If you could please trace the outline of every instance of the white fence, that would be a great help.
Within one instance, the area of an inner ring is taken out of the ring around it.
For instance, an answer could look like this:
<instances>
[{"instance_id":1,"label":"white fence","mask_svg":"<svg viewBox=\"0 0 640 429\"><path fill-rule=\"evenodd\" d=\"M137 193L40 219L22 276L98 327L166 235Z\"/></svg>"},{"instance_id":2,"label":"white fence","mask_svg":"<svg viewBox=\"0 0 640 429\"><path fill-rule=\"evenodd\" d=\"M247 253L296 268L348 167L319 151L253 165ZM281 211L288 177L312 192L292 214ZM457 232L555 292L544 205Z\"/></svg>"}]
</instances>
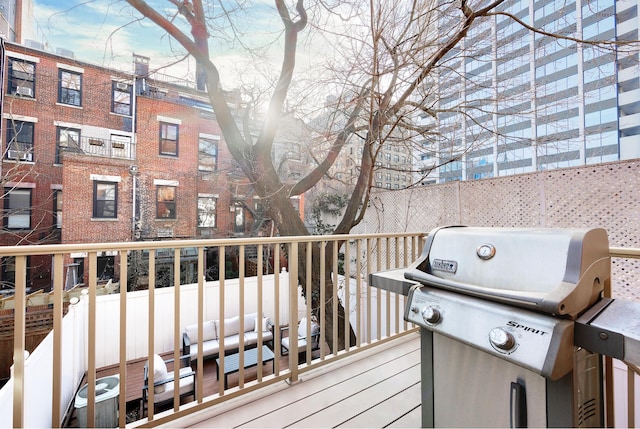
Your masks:
<instances>
[{"instance_id":1,"label":"white fence","mask_svg":"<svg viewBox=\"0 0 640 429\"><path fill-rule=\"evenodd\" d=\"M87 369L87 312L89 307L87 297L83 296L77 304L69 306L69 313L63 318L62 339L62 393L60 414L64 416L68 407L73 406L74 396ZM120 294L96 296L96 361L97 368L119 363L119 352ZM51 332L25 361L25 372L24 395L26 404L50 404L52 395L53 332ZM127 292L127 360L146 358L148 351L148 310L149 296L148 291ZM155 329L155 346L158 353L174 350L174 287L155 289L155 306L163 312L156 312ZM197 323L197 284L180 285L181 321L181 332L187 324ZM12 378L0 391L0 428L11 428L14 384ZM50 406L34 407L25 416L24 427L59 427L61 422L56 424L52 423ZM225 317L238 316L240 283L239 279L225 280ZM205 320L217 319L219 310L217 298L219 294L219 282L205 282ZM262 280L264 314L273 318L275 305L274 275L263 275ZM288 304L289 274L283 271L280 275L279 311L279 322L285 324L289 323ZM257 277L244 278L245 313L257 312ZM304 300L300 297L298 307L302 313L306 311Z\"/></svg>"},{"instance_id":2,"label":"white fence","mask_svg":"<svg viewBox=\"0 0 640 429\"><path fill-rule=\"evenodd\" d=\"M68 405L72 403L75 392L86 370L86 340L86 299L82 299L78 304L69 306L68 314L63 318L62 327L62 345L61 356L62 362L61 393L61 415L64 415ZM47 336L25 361L24 390L24 395L31 403L52 404L53 387L52 366L54 349L52 330ZM0 391L0 428L9 428L13 426L12 414L13 404L14 380L12 376ZM51 408L46 406L32 408L25 416L24 427L59 427L61 423L53 424L51 420Z\"/></svg>"},{"instance_id":3,"label":"white fence","mask_svg":"<svg viewBox=\"0 0 640 429\"><path fill-rule=\"evenodd\" d=\"M100 338L96 352L96 366L101 367L119 363L119 336L120 296L115 294L98 297L96 320L97 329L96 338ZM146 357L148 353L149 291L127 292L127 349L126 358L130 360ZM157 353L171 351L182 346L174 344L174 319L175 309L174 305L175 287L155 289L155 303L156 309L154 324L154 345ZM180 333L188 325L197 323L198 284L180 285ZM204 320L219 319L219 282L210 281L205 283L204 301ZM224 281L225 295L225 318L237 316L239 307L240 285L239 279L229 279ZM274 275L262 275L263 313L274 320L275 298ZM289 322L288 310L289 306L289 273L281 272L279 279L279 322L284 325ZM256 277L244 278L244 313L249 314L257 311L258 282ZM306 311L304 300L300 297L298 307L301 311Z\"/></svg>"}]
</instances>

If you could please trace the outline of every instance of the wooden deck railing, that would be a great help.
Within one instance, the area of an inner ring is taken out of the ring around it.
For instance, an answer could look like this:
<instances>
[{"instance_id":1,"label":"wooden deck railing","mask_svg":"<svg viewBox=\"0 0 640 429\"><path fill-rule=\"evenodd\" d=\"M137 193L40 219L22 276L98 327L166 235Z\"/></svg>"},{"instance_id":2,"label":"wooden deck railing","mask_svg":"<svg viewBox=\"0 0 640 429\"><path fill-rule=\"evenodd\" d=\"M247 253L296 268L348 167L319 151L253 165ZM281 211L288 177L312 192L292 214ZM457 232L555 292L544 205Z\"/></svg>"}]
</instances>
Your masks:
<instances>
[{"instance_id":1,"label":"wooden deck railing","mask_svg":"<svg viewBox=\"0 0 640 429\"><path fill-rule=\"evenodd\" d=\"M63 358L63 316L65 264L72 262L71 255L85 254L86 314L84 357L86 361L87 401L86 410L87 422L96 421L96 371L104 362L105 353L115 353L115 361L119 366L120 387L119 410L126 410L127 361L132 359L132 340L146 345L146 356L164 352L161 340L157 340L170 326L175 360L180 356L181 337L187 323L198 322L201 339L204 320L248 313L248 308L269 316L276 326L289 325L289 332L295 332L299 318L317 316L322 333L331 326L334 344L321 341L319 357L312 360L308 351L306 362L298 365L298 346L295 334L291 337L288 368L279 368L280 348L274 347L276 357L273 375L263 376L259 370L257 381L247 382L241 368L238 387L226 391L221 383L217 395L203 397L203 358L196 363L196 401L181 405L176 394L173 411L155 415L152 407L148 407L148 417L139 424L155 425L168 422L265 385L288 379L294 382L306 371L414 330L403 321L404 297L367 287L366 280L370 272L403 267L417 258L421 250L423 233L408 234L387 234L207 240L181 240L177 241L0 247L0 257L15 256L14 347L12 426L19 427L37 424L26 417L25 404L51 404L51 420L37 425L61 426L70 394L62 392L64 383ZM51 377L51 392L36 392L25 384L26 277L28 256L51 255L53 277L52 332L53 351ZM120 277L117 309L105 338L105 320L98 302L98 257L103 252L115 257L115 277ZM130 263L135 251L144 251L148 256L148 287L144 293L146 305L140 306L139 297L135 308L128 307L135 292L127 292ZM197 251L196 284L189 286L181 285L181 250L189 248ZM172 248L174 257L170 265L173 285L169 294L165 288L158 287L157 254L162 252L166 269L166 248ZM347 309L351 324L345 324L344 335L349 338L349 327L353 328L358 343L338 351L338 303ZM280 275L273 276L272 296L265 296L263 283L267 273L279 273L285 264L288 270L287 284L281 284ZM319 302L330 303L315 310L300 304L298 297L303 287L307 296L318 293ZM252 268L257 274L255 293L249 294L245 269L249 257L258 268ZM217 268L206 271L204 256L213 249L217 250ZM317 276L322 284L331 279L332 290L312 291L312 276ZM312 257L324 261L330 258L333 268L328 272L324 264L319 264L319 272L312 273ZM214 297L204 273L216 271L217 289ZM120 412L119 427L126 426L126 413ZM230 268L237 273L238 280L227 279ZM280 344L280 331L275 329L275 345ZM327 308L333 315L328 325L325 319ZM149 390L149 402L153 403L153 389ZM149 363L150 375L154 372L152 358ZM236 289L228 287L231 282L239 283ZM117 336L117 346L109 347L113 340ZM167 295L174 303L166 306ZM239 347L241 363L244 347ZM298 264L301 258L306 264Z\"/></svg>"},{"instance_id":2,"label":"wooden deck railing","mask_svg":"<svg viewBox=\"0 0 640 429\"><path fill-rule=\"evenodd\" d=\"M636 403L635 388L636 379L640 376L640 368L634 365L625 364L627 368L626 387L627 392L626 401L627 416L626 417L627 423L626 427L631 428L637 427L636 423L635 414ZM605 384L607 401L606 406L606 422L608 427L615 427L615 422L613 412L608 412L614 409L614 401L622 401L626 398L619 398L614 394L613 371L613 366L610 358L606 358L607 367L605 368L606 374ZM630 248L610 247L610 254L612 258L636 259L640 259L640 248Z\"/></svg>"},{"instance_id":3,"label":"wooden deck railing","mask_svg":"<svg viewBox=\"0 0 640 429\"><path fill-rule=\"evenodd\" d=\"M70 394L63 394L67 361L63 361L63 323L65 264L72 261L70 255L86 254L86 316L81 317L86 343L81 343L88 385L87 422L95 422L96 370L105 363L105 353L112 353L119 368L120 384L119 409L126 410L127 361L141 357L132 345L142 346L144 357L166 352L166 339L160 339L168 330L174 359L180 356L181 336L187 323L198 322L201 338L204 320L254 312L267 314L276 326L287 325L293 333L300 316L312 317L312 308L300 304L299 295L301 288L311 297L313 275L317 275L321 283L331 279L332 291L320 287L318 300L331 306L321 306L317 311L322 333L331 325L333 345L321 340L320 353L312 360L310 350L306 353L306 361L298 364L298 343L292 336L287 368L280 368L279 329L275 330L275 361L273 374L266 376L259 369L257 381L246 381L244 372L240 369L238 386L226 391L220 382L218 393L205 397L202 388L204 368L201 357L196 365L197 388L195 400L182 405L176 395L172 411L155 414L150 406L147 418L133 424L151 426L166 423L272 383L287 379L295 383L304 372L415 330L403 321L404 297L369 288L366 282L369 273L406 266L417 258L421 251L423 234L373 234L366 235L294 237L212 240L185 240L177 241L0 247L0 257L15 256L16 280L14 301L12 403L11 424L15 427L34 426L25 413L26 404L37 404L40 409L51 400L50 421L39 426L61 426ZM26 286L27 258L33 255L52 255L53 276L51 389L48 393L25 386L25 333L30 319L27 313ZM105 316L98 290L97 260L101 251L115 256L120 288L118 295L107 295L116 309ZM608 426L613 426L613 402L627 401L627 427L634 427L636 401L634 388L639 368L628 367L626 399L613 394L612 371L609 363L606 380L607 418ZM127 293L130 262L135 251L144 251L148 256L148 290ZM338 351L338 302L346 309L357 340L355 345ZM160 252L166 265L166 248L173 248L172 283L177 287L163 288L158 286L156 261ZM197 256L195 268L197 282L192 285L181 284L181 255L185 249L195 249ZM640 258L640 249L611 248L612 258ZM312 273L312 249L316 249L319 261L332 260L332 268L329 272L322 263L317 273ZM214 248L218 255L214 270L206 270L205 257ZM250 281L244 270L250 258L256 276ZM205 279L205 272L215 272L215 287ZM326 325L326 310L331 308L333 315L330 325ZM119 427L126 426L126 413L119 414ZM280 273L285 265L289 272L287 277L268 273ZM229 279L227 273L231 269L237 273L237 279ZM268 289L264 283L267 278L274 283ZM239 350L241 361L243 357L242 346ZM303 258L307 265L297 264ZM153 388L149 400L153 401Z\"/></svg>"}]
</instances>

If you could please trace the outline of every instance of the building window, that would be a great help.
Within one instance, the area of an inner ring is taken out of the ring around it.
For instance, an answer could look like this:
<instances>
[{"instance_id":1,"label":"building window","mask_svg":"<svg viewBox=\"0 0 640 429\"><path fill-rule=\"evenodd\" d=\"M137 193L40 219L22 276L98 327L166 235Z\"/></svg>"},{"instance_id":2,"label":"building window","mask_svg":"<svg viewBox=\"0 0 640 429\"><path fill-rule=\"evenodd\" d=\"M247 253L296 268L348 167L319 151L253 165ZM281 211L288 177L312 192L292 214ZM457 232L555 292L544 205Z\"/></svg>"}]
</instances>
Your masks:
<instances>
[{"instance_id":1,"label":"building window","mask_svg":"<svg viewBox=\"0 0 640 429\"><path fill-rule=\"evenodd\" d=\"M9 94L32 98L35 96L35 63L25 61L11 58L9 60L9 72L7 90Z\"/></svg>"},{"instance_id":2,"label":"building window","mask_svg":"<svg viewBox=\"0 0 640 429\"><path fill-rule=\"evenodd\" d=\"M287 146L288 151L287 154L287 159L296 160L301 160L301 149L300 144L294 143L289 143Z\"/></svg>"},{"instance_id":3,"label":"building window","mask_svg":"<svg viewBox=\"0 0 640 429\"><path fill-rule=\"evenodd\" d=\"M243 204L240 202L236 202L234 205L235 212L234 221L234 233L245 233L245 217Z\"/></svg>"},{"instance_id":4,"label":"building window","mask_svg":"<svg viewBox=\"0 0 640 429\"><path fill-rule=\"evenodd\" d=\"M0 258L1 271L2 279L2 283L10 285L15 287L16 279L16 274L15 257L12 256ZM30 284L30 274L31 258L29 255L26 259L26 268L25 283L27 286L27 292L31 290L28 285Z\"/></svg>"},{"instance_id":5,"label":"building window","mask_svg":"<svg viewBox=\"0 0 640 429\"><path fill-rule=\"evenodd\" d=\"M5 227L9 229L31 229L31 189L4 188L4 200L5 220L4 218Z\"/></svg>"},{"instance_id":6,"label":"building window","mask_svg":"<svg viewBox=\"0 0 640 429\"><path fill-rule=\"evenodd\" d=\"M58 127L57 130L57 142L55 158L55 164L61 164L60 156L61 148L80 148L80 130L78 129Z\"/></svg>"},{"instance_id":7,"label":"building window","mask_svg":"<svg viewBox=\"0 0 640 429\"><path fill-rule=\"evenodd\" d=\"M84 258L74 258L73 261L74 264L77 264L77 283L84 283Z\"/></svg>"},{"instance_id":8,"label":"building window","mask_svg":"<svg viewBox=\"0 0 640 429\"><path fill-rule=\"evenodd\" d=\"M173 186L157 186L157 212L156 217L166 219L176 219L176 188Z\"/></svg>"},{"instance_id":9,"label":"building window","mask_svg":"<svg viewBox=\"0 0 640 429\"><path fill-rule=\"evenodd\" d=\"M114 278L115 268L115 256L97 256L97 266L98 280L108 280Z\"/></svg>"},{"instance_id":10,"label":"building window","mask_svg":"<svg viewBox=\"0 0 640 429\"><path fill-rule=\"evenodd\" d=\"M216 228L216 197L198 197L198 227Z\"/></svg>"},{"instance_id":11,"label":"building window","mask_svg":"<svg viewBox=\"0 0 640 429\"><path fill-rule=\"evenodd\" d=\"M12 256L0 258L2 269L2 283L11 286L15 286L15 257Z\"/></svg>"},{"instance_id":12,"label":"building window","mask_svg":"<svg viewBox=\"0 0 640 429\"><path fill-rule=\"evenodd\" d=\"M117 183L111 182L94 181L93 204L93 218L108 218L113 219L117 218Z\"/></svg>"},{"instance_id":13,"label":"building window","mask_svg":"<svg viewBox=\"0 0 640 429\"><path fill-rule=\"evenodd\" d=\"M203 138L199 138L199 170L201 171L212 172L217 170L218 148L218 141L213 139Z\"/></svg>"},{"instance_id":14,"label":"building window","mask_svg":"<svg viewBox=\"0 0 640 429\"><path fill-rule=\"evenodd\" d=\"M59 70L59 94L58 102L64 104L76 106L81 106L82 75L82 74L64 70Z\"/></svg>"},{"instance_id":15,"label":"building window","mask_svg":"<svg viewBox=\"0 0 640 429\"><path fill-rule=\"evenodd\" d=\"M160 154L165 155L171 155L178 156L178 124L160 123Z\"/></svg>"},{"instance_id":16,"label":"building window","mask_svg":"<svg viewBox=\"0 0 640 429\"><path fill-rule=\"evenodd\" d=\"M54 190L53 197L53 214L54 220L53 225L54 223L55 228L60 229L62 226L62 190Z\"/></svg>"},{"instance_id":17,"label":"building window","mask_svg":"<svg viewBox=\"0 0 640 429\"><path fill-rule=\"evenodd\" d=\"M7 149L5 153L5 158L8 159L28 161L33 161L34 124L31 122L7 120Z\"/></svg>"},{"instance_id":18,"label":"building window","mask_svg":"<svg viewBox=\"0 0 640 429\"><path fill-rule=\"evenodd\" d=\"M112 82L112 112L118 114L124 115L131 116L132 98L132 85L124 82Z\"/></svg>"}]
</instances>

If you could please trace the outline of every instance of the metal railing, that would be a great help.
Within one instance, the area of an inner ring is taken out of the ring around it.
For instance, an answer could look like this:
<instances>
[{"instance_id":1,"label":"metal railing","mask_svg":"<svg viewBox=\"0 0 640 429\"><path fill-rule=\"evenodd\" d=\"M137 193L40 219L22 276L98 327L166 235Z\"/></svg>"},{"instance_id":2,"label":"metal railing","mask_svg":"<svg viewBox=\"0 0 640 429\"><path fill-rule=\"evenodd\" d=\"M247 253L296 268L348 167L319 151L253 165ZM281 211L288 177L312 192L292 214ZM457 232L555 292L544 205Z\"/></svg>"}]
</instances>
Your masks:
<instances>
[{"instance_id":1,"label":"metal railing","mask_svg":"<svg viewBox=\"0 0 640 429\"><path fill-rule=\"evenodd\" d=\"M131 424L151 426L170 422L258 388L284 380L297 381L301 373L416 330L403 321L404 298L367 286L368 273L404 267L416 259L421 252L423 233L206 240L0 247L0 257L15 256L16 290L14 308L14 362L12 382L12 425L17 428L35 424L25 419L25 404L46 404L41 395L47 394L51 397L50 422L38 425L56 427L62 424L69 396L62 391L67 384L62 366L70 364L63 357L65 351L63 313L65 303L64 268L72 255L86 254L86 315L79 317L86 341L81 348L88 389L86 410L87 422L94 422L96 415L96 373L101 366L112 362L118 366L120 381L119 410L126 410L127 364L130 360L172 350L174 359L179 358L182 333L187 323L197 323L201 339L204 321L216 317L222 319L255 311L269 316L276 327L287 326L294 333L299 317L317 315L321 333L331 328L332 336L323 335L318 356L312 359L309 341L305 361L299 364L296 335L291 337L287 368L280 368L280 330L274 329L274 367L272 375L265 375L258 369L257 380L249 381L241 368L238 375L238 387L226 391L220 382L217 394L205 397L203 390L204 365L200 349L196 367L196 394L193 402L181 405L176 393L171 411L156 414L153 406L149 407L147 418ZM25 341L27 297L26 286L27 258L36 255L51 255L53 271L53 312L51 384L50 392L37 392L38 398L26 397L34 392L25 383ZM619 390L613 391L612 363L609 359L605 372L607 427L615 426L613 411L616 402L626 400L627 427L635 427L635 385L639 373L637 368L628 365L625 399ZM98 258L105 254L115 257L120 292L110 297L110 312L103 309L98 283ZM129 267L137 251L144 251L148 258L148 290L128 292ZM197 249L196 282L192 285L181 284L181 255L187 249ZM172 272L174 287L157 287L156 262L161 259L166 263L167 247L173 251ZM339 351L338 305L346 309L350 322L343 334L349 339L349 326L354 330L356 341ZM610 248L611 257L640 259L640 249ZM303 288L307 297L317 294L318 301L327 304L313 309L298 298ZM205 265L206 257L213 249L217 254L215 271ZM127 424L126 413L120 412L118 419L120 428ZM112 349L113 361L104 362L105 349ZM205 281L206 272L215 272L215 282ZM169 321L168 339L159 339ZM328 287L318 289L313 287L315 280ZM332 261L331 268L313 261ZM286 264L288 276L271 274L281 272ZM229 279L229 270L237 272L237 278ZM149 403L153 403L154 391L150 388ZM153 374L153 362L151 358L149 373ZM242 362L243 347L238 351ZM174 346L167 349L167 341ZM79 378L72 392L78 388Z\"/></svg>"},{"instance_id":2,"label":"metal railing","mask_svg":"<svg viewBox=\"0 0 640 429\"><path fill-rule=\"evenodd\" d=\"M205 398L203 390L204 366L200 347L196 367L196 392L194 401L180 405L179 390L175 390L173 410L157 414L149 405L147 417L138 424L157 425L175 420L260 387L283 380L297 381L301 373L416 330L403 321L404 297L369 287L366 280L371 272L408 266L421 253L423 233L385 234L176 241L0 247L0 257L15 256L16 289L14 310L13 427L36 424L25 419L25 404L50 403L41 397L27 398L34 390L25 386L25 338L27 257L37 255L51 255L53 278L53 312L50 422L38 422L37 425L57 427L63 423L69 395L64 392L63 343L64 266L80 254L85 254L86 316L81 317L86 345L81 346L86 366L87 395L86 416L89 426L96 421L96 373L101 365L117 363L120 381L119 410L126 410L127 361L138 357L141 343L143 358L172 350L172 357L178 362L185 324L198 323L198 338L203 338L203 323L215 316L221 320L234 315L242 316L252 311L269 316L275 327L288 326L290 332L296 332L299 317L317 317L322 335L318 357L312 358L309 341L305 362L298 362L299 349L296 335L290 335L288 368L281 368L280 329L274 329L274 373L264 377L259 367L257 381L248 381L240 364L238 389L226 390L221 382L217 394ZM114 257L120 291L110 301L115 311L103 311L103 296L98 296L98 259L104 255ZM148 283L147 290L128 292L129 270L138 251L143 251L148 257L145 279ZM174 255L171 273L174 287L157 287L157 255L169 247ZM187 248L197 250L196 281L193 285L181 284L181 250ZM216 282L206 281L205 276L212 268L204 266L208 255L210 264L215 265ZM314 309L299 298L301 290L315 302L325 303ZM339 324L340 306L346 310L350 323ZM140 293L145 305L136 304L135 311L128 309L135 294L140 303ZM266 267L273 267L273 273L280 273L284 264L288 270L288 276L272 275ZM126 412L120 412L118 419L120 428L127 424ZM149 359L149 385L153 385L153 359ZM245 358L242 338L238 351L240 362ZM154 389L149 389L148 404L154 404ZM250 261L252 266L251 288L246 268ZM113 362L104 361L104 354L114 353ZM343 350L338 346L340 337L348 339ZM227 279L230 269L237 273L237 279ZM267 278L274 283L269 289L264 285ZM171 339L159 339L166 330ZM351 328L356 342L349 343ZM217 260L212 262L211 253L217 254ZM174 346L169 349L165 347L167 340ZM314 262L332 261L330 265ZM220 359L221 373L225 362ZM265 340L259 336L259 347ZM223 338L219 350L224 350ZM325 335L328 328L333 335Z\"/></svg>"},{"instance_id":3,"label":"metal railing","mask_svg":"<svg viewBox=\"0 0 640 429\"><path fill-rule=\"evenodd\" d=\"M640 368L631 364L625 363L627 371L626 384L626 394L627 428L632 428L636 427L635 410L635 388L636 378L640 376ZM606 378L605 383L607 403L606 404L606 423L608 427L615 427L614 413L609 411L615 409L614 400L618 399L614 393L613 372L613 364L611 358L605 358L605 374ZM630 248L610 247L610 254L612 258L636 259L640 259L640 248Z\"/></svg>"},{"instance_id":4,"label":"metal railing","mask_svg":"<svg viewBox=\"0 0 640 429\"><path fill-rule=\"evenodd\" d=\"M69 144L66 146L61 146L61 149L70 152L79 152L94 156L132 160L136 158L136 146L133 142L129 141L108 139L88 136L81 136L79 144Z\"/></svg>"}]
</instances>

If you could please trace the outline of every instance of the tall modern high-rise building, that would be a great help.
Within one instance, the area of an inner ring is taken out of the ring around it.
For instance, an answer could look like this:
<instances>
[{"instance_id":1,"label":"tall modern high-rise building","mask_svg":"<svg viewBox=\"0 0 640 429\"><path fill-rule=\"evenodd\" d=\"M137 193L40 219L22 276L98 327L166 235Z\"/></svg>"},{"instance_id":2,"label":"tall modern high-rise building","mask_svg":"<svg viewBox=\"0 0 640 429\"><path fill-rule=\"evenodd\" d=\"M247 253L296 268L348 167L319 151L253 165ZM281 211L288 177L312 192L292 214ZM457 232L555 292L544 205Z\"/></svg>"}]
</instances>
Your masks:
<instances>
[{"instance_id":1,"label":"tall modern high-rise building","mask_svg":"<svg viewBox=\"0 0 640 429\"><path fill-rule=\"evenodd\" d=\"M33 17L33 0L0 0L0 33L3 39L10 42L21 43L25 43L26 39L34 38L33 30L34 26L32 25Z\"/></svg>"},{"instance_id":2,"label":"tall modern high-rise building","mask_svg":"<svg viewBox=\"0 0 640 429\"><path fill-rule=\"evenodd\" d=\"M470 180L640 157L640 92L638 47L630 42L638 40L638 6L636 1L590 0L508 0L499 7L496 14L476 22L460 45L444 59L436 80L440 88L436 124L439 130L438 137L424 142L417 156L426 172L432 166L439 166L424 180L424 184L458 180ZM533 31L518 23L513 17L538 30ZM443 13L441 28L449 28Z\"/></svg>"}]
</instances>

